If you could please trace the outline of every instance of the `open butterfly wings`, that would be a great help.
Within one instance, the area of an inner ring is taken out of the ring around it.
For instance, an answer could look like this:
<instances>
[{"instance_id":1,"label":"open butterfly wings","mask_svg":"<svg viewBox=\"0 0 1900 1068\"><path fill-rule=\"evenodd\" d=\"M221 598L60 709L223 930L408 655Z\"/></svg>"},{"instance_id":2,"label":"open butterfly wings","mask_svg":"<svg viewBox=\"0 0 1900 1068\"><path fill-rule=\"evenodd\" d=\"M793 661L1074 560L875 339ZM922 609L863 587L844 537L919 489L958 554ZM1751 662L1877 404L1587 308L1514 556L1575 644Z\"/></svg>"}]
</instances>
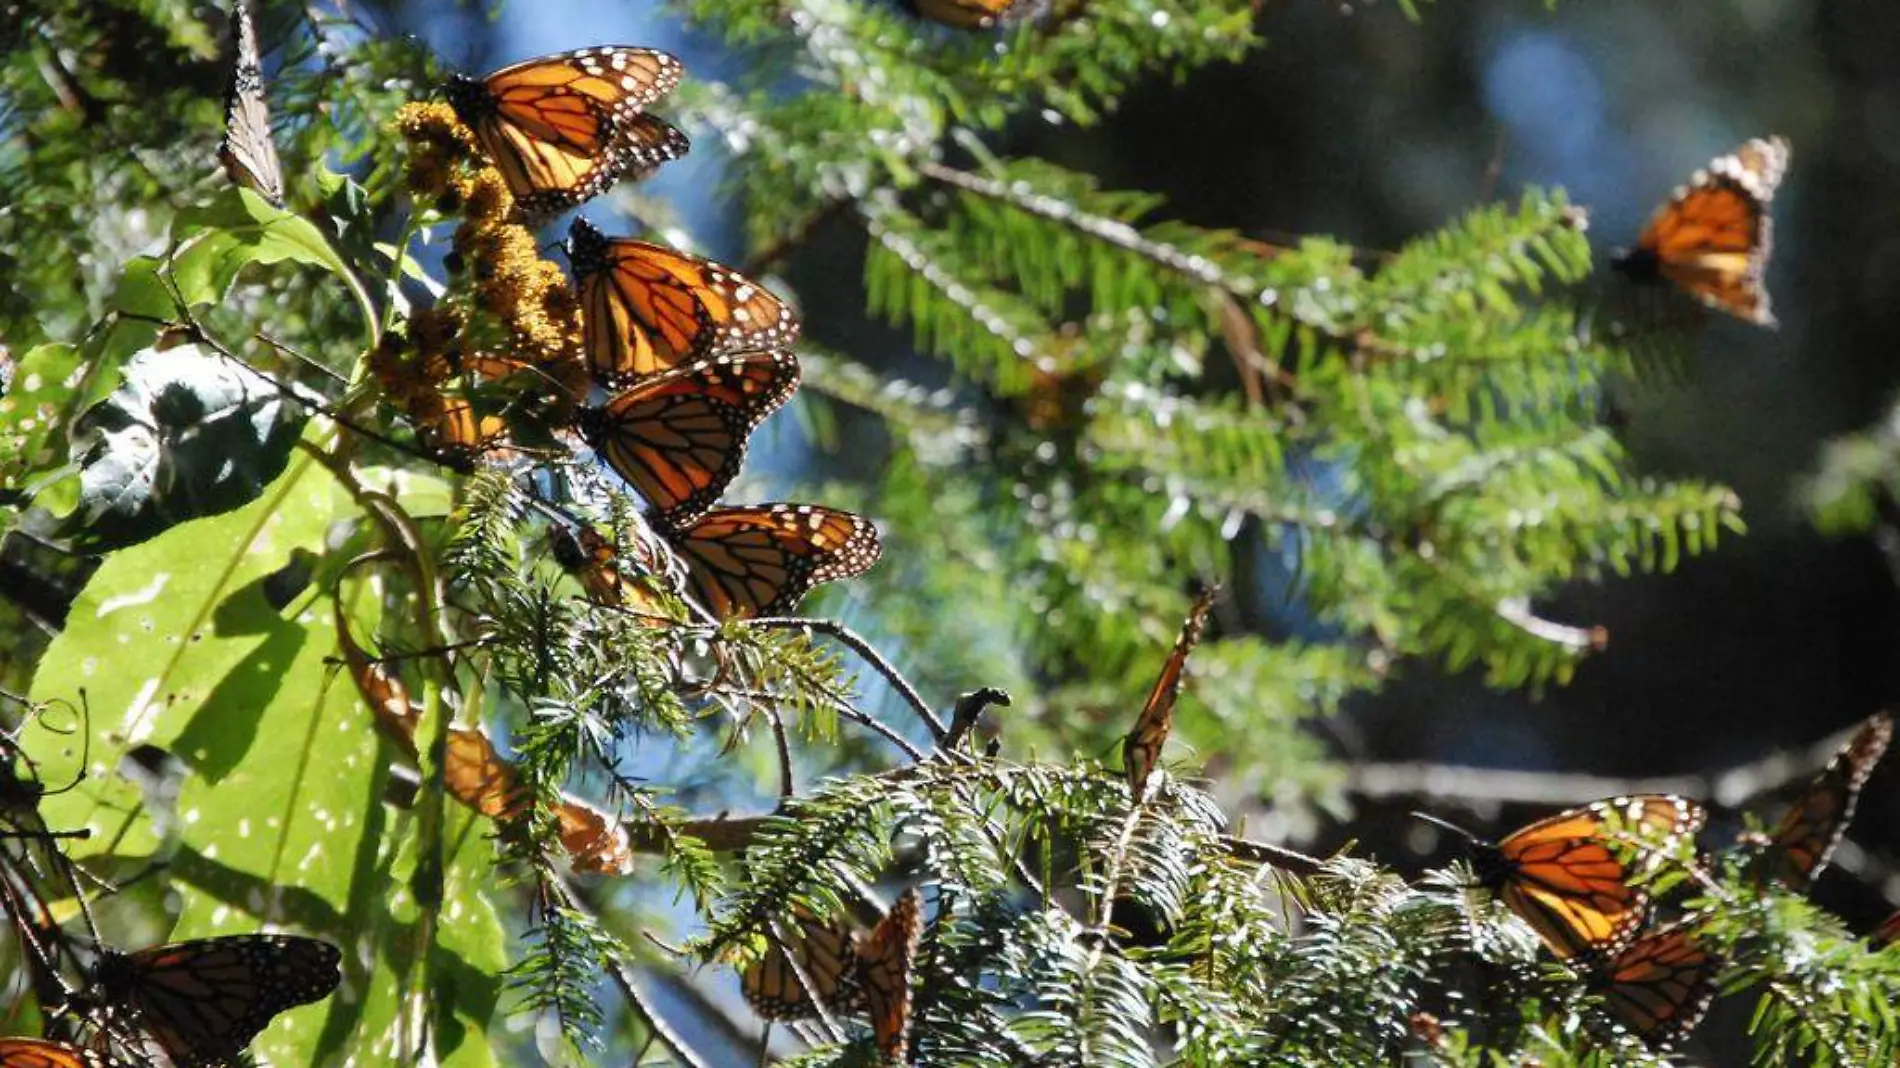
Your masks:
<instances>
[{"instance_id":1,"label":"open butterfly wings","mask_svg":"<svg viewBox=\"0 0 1900 1068\"><path fill-rule=\"evenodd\" d=\"M235 55L234 66L225 101L225 131L217 152L221 165L234 183L251 189L272 203L281 206L284 198L284 180L272 135L261 67L260 48L248 0L233 0L230 16Z\"/></svg>"},{"instance_id":2,"label":"open butterfly wings","mask_svg":"<svg viewBox=\"0 0 1900 1068\"><path fill-rule=\"evenodd\" d=\"M502 174L522 211L532 217L555 213L585 202L624 178L642 176L667 161L685 156L689 145L684 133L643 110L673 90L684 73L677 58L654 49L615 46L584 49L548 56L505 67L481 79L456 76L447 88L448 101Z\"/></svg>"},{"instance_id":3,"label":"open butterfly wings","mask_svg":"<svg viewBox=\"0 0 1900 1068\"><path fill-rule=\"evenodd\" d=\"M1145 797L1148 781L1159 759L1171 730L1173 715L1188 657L1201 639L1218 587L1204 591L1194 605L1164 666L1123 747L1124 767L1129 780L1131 795L1138 803Z\"/></svg>"},{"instance_id":4,"label":"open butterfly wings","mask_svg":"<svg viewBox=\"0 0 1900 1068\"><path fill-rule=\"evenodd\" d=\"M1853 816L1861 790L1891 742L1894 722L1884 711L1868 718L1784 816L1763 854L1757 870L1762 876L1798 891L1806 889L1827 864Z\"/></svg>"},{"instance_id":5,"label":"open butterfly wings","mask_svg":"<svg viewBox=\"0 0 1900 1068\"><path fill-rule=\"evenodd\" d=\"M131 953L103 952L94 974L96 991L107 1004L129 1008L141 1025L180 1068L216 1065L237 1056L280 1012L327 997L340 982L340 951L332 944L314 939L281 935L246 935L211 938L163 945Z\"/></svg>"},{"instance_id":6,"label":"open butterfly wings","mask_svg":"<svg viewBox=\"0 0 1900 1068\"><path fill-rule=\"evenodd\" d=\"M1667 1047L1688 1034L1703 1018L1716 993L1716 979L1723 961L1695 943L1693 925L1683 922L1645 934L1611 958L1590 979L1590 987L1601 994L1606 1008L1620 1025L1654 1047Z\"/></svg>"},{"instance_id":7,"label":"open butterfly wings","mask_svg":"<svg viewBox=\"0 0 1900 1068\"><path fill-rule=\"evenodd\" d=\"M574 220L566 248L575 276L584 322L584 346L590 371L598 383L611 387L667 371L693 360L741 351L786 348L797 339L801 326L789 307L761 285L720 264L664 246L627 238L609 238L584 219Z\"/></svg>"},{"instance_id":8,"label":"open butterfly wings","mask_svg":"<svg viewBox=\"0 0 1900 1068\"><path fill-rule=\"evenodd\" d=\"M794 1020L818 1017L819 1012L806 981L814 986L826 1013L851 1013L865 1006L864 990L859 975L860 961L853 935L841 925L820 922L806 914L798 930L787 934L782 944L775 943L765 956L741 972L741 991L758 1014L767 1020ZM787 954L788 949L796 959L796 968Z\"/></svg>"},{"instance_id":9,"label":"open butterfly wings","mask_svg":"<svg viewBox=\"0 0 1900 1068\"><path fill-rule=\"evenodd\" d=\"M717 618L771 616L791 610L815 584L861 575L877 562L881 549L875 527L861 516L815 505L773 504L760 506L713 509L694 522L670 531L667 539L686 567L690 591Z\"/></svg>"},{"instance_id":10,"label":"open butterfly wings","mask_svg":"<svg viewBox=\"0 0 1900 1068\"><path fill-rule=\"evenodd\" d=\"M1772 249L1772 225L1768 208L1792 156L1788 142L1780 137L1750 140L1735 151L1711 162L1657 212L1638 240L1637 246L1617 262L1618 268L1635 278L1664 277L1709 306L1763 326L1775 324L1763 279Z\"/></svg>"},{"instance_id":11,"label":"open butterfly wings","mask_svg":"<svg viewBox=\"0 0 1900 1068\"><path fill-rule=\"evenodd\" d=\"M1648 894L1631 880L1647 868L1644 860L1633 866L1621 860L1611 827L1644 837L1671 840L1697 832L1706 820L1706 812L1694 802L1672 795L1635 795L1609 799L1562 812L1518 830L1492 846L1480 846L1478 866L1481 879L1513 911L1530 924L1558 959L1604 959L1625 949L1641 929L1648 913Z\"/></svg>"},{"instance_id":12,"label":"open butterfly wings","mask_svg":"<svg viewBox=\"0 0 1900 1068\"><path fill-rule=\"evenodd\" d=\"M2 1038L0 1042L0 1068L123 1068L120 1063L93 1051L64 1043L28 1038Z\"/></svg>"},{"instance_id":13,"label":"open butterfly wings","mask_svg":"<svg viewBox=\"0 0 1900 1068\"><path fill-rule=\"evenodd\" d=\"M913 887L905 892L875 929L858 942L857 952L861 960L860 972L877 1048L889 1064L904 1064L908 1050L912 996L912 970L922 933L922 911L920 893Z\"/></svg>"},{"instance_id":14,"label":"open butterfly wings","mask_svg":"<svg viewBox=\"0 0 1900 1068\"><path fill-rule=\"evenodd\" d=\"M711 507L741 470L750 433L789 398L799 383L799 365L790 353L776 350L716 357L642 380L601 407L583 411L579 428L591 447L673 525L692 520Z\"/></svg>"}]
</instances>

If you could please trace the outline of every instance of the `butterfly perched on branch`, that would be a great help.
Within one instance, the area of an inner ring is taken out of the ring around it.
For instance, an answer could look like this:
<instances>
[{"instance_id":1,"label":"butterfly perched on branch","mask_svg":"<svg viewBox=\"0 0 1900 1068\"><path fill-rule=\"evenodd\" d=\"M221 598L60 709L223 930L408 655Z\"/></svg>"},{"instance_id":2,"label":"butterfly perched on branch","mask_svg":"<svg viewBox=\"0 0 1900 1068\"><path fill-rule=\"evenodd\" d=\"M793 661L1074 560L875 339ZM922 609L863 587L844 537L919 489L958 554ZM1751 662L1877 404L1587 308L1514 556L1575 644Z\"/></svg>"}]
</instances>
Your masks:
<instances>
[{"instance_id":1,"label":"butterfly perched on branch","mask_svg":"<svg viewBox=\"0 0 1900 1068\"><path fill-rule=\"evenodd\" d=\"M799 381L799 364L788 351L769 350L714 357L640 380L599 407L583 409L578 428L594 451L672 524L688 522L712 506L740 471L751 432L792 395Z\"/></svg>"},{"instance_id":2,"label":"butterfly perched on branch","mask_svg":"<svg viewBox=\"0 0 1900 1068\"><path fill-rule=\"evenodd\" d=\"M511 65L482 78L452 76L447 87L448 102L504 178L522 213L532 218L557 213L587 201L623 179L637 179L686 154L690 145L684 133L644 110L671 92L683 77L683 67L673 55L647 48L610 45L555 54Z\"/></svg>"},{"instance_id":3,"label":"butterfly perched on branch","mask_svg":"<svg viewBox=\"0 0 1900 1068\"><path fill-rule=\"evenodd\" d=\"M916 888L907 889L881 921L866 935L854 938L842 925L801 915L799 928L778 940L766 955L741 973L741 984L747 1000L762 1017L772 1020L792 1020L819 1017L819 1002L827 1014L869 1016L877 1049L887 1063L904 1064L908 1050L913 966L922 933L922 904ZM798 961L794 967L787 952Z\"/></svg>"},{"instance_id":4,"label":"butterfly perched on branch","mask_svg":"<svg viewBox=\"0 0 1900 1068\"><path fill-rule=\"evenodd\" d=\"M1148 781L1158 761L1172 726L1173 714L1188 657L1201 639L1209 612L1220 587L1214 586L1203 592L1196 601L1132 729L1125 739L1123 748L1124 764L1133 800L1138 804L1145 797Z\"/></svg>"},{"instance_id":5,"label":"butterfly perched on branch","mask_svg":"<svg viewBox=\"0 0 1900 1068\"><path fill-rule=\"evenodd\" d=\"M566 249L575 277L585 328L584 346L588 367L596 382L610 388L673 369L690 361L741 351L788 348L798 337L801 325L789 306L761 285L720 264L661 245L625 238L610 238L579 217L571 225Z\"/></svg>"},{"instance_id":6,"label":"butterfly perched on branch","mask_svg":"<svg viewBox=\"0 0 1900 1068\"><path fill-rule=\"evenodd\" d=\"M1655 850L1672 848L1678 839L1693 835L1707 820L1702 806L1675 795L1649 794L1606 799L1539 820L1493 843L1434 817L1419 815L1468 839L1479 881L1533 928L1558 959L1591 961L1613 958L1634 940L1647 918L1649 895L1633 881L1654 868L1660 857ZM1643 852L1635 862L1625 861L1617 850L1619 842Z\"/></svg>"},{"instance_id":7,"label":"butterfly perched on branch","mask_svg":"<svg viewBox=\"0 0 1900 1068\"><path fill-rule=\"evenodd\" d=\"M1639 281L1668 280L1708 306L1760 325L1775 325L1763 279L1772 249L1771 200L1788 167L1791 151L1788 142L1779 136L1749 141L1700 170L1660 208L1639 237L1636 247L1614 260L1614 268Z\"/></svg>"},{"instance_id":8,"label":"butterfly perched on branch","mask_svg":"<svg viewBox=\"0 0 1900 1068\"><path fill-rule=\"evenodd\" d=\"M1889 745L1893 732L1893 720L1883 711L1867 718L1784 816L1773 833L1763 843L1754 835L1744 841L1764 847L1753 867L1758 880L1777 882L1795 891L1805 890L1825 867L1853 817L1860 792Z\"/></svg>"},{"instance_id":9,"label":"butterfly perched on branch","mask_svg":"<svg viewBox=\"0 0 1900 1068\"><path fill-rule=\"evenodd\" d=\"M225 101L225 130L217 152L221 165L234 183L253 190L274 205L283 206L284 180L272 134L261 66L260 49L249 0L232 0L230 17L235 58Z\"/></svg>"},{"instance_id":10,"label":"butterfly perched on branch","mask_svg":"<svg viewBox=\"0 0 1900 1068\"><path fill-rule=\"evenodd\" d=\"M1694 923L1683 921L1642 935L1588 976L1587 988L1601 995L1606 1009L1621 1027L1657 1048L1669 1047L1687 1035L1700 1022L1714 998L1722 960L1696 944Z\"/></svg>"},{"instance_id":11,"label":"butterfly perched on branch","mask_svg":"<svg viewBox=\"0 0 1900 1068\"><path fill-rule=\"evenodd\" d=\"M340 984L340 950L330 943L306 937L262 934L217 937L162 945L129 953L103 949L94 967L92 986L83 996L88 1002L127 1013L168 1055L177 1068L207 1068L235 1059L279 1012L325 998Z\"/></svg>"},{"instance_id":12,"label":"butterfly perched on branch","mask_svg":"<svg viewBox=\"0 0 1900 1068\"><path fill-rule=\"evenodd\" d=\"M816 505L772 504L714 509L688 524L664 529L665 538L686 567L689 591L716 618L770 616L790 611L816 584L861 575L876 563L882 551L875 526L861 516Z\"/></svg>"}]
</instances>

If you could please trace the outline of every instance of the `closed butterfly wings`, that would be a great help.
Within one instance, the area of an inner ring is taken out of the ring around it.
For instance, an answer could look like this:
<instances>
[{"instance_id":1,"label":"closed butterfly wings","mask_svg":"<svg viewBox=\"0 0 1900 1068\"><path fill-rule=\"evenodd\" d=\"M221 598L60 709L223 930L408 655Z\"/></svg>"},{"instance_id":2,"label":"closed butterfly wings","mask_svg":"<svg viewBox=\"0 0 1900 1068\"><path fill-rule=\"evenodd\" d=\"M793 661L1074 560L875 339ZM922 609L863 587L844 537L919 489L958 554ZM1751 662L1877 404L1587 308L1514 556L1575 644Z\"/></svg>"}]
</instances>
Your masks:
<instances>
[{"instance_id":1,"label":"closed butterfly wings","mask_svg":"<svg viewBox=\"0 0 1900 1068\"><path fill-rule=\"evenodd\" d=\"M131 953L103 951L94 973L95 996L107 1005L126 1009L180 1068L206 1068L224 1063L239 1055L279 1012L327 997L340 982L340 951L332 944L314 939L280 935L225 936L163 945Z\"/></svg>"},{"instance_id":2,"label":"closed butterfly wings","mask_svg":"<svg viewBox=\"0 0 1900 1068\"><path fill-rule=\"evenodd\" d=\"M1621 827L1625 833L1668 841L1697 832L1707 819L1701 805L1673 795L1636 795L1609 799L1557 814L1520 829L1495 844L1479 843L1475 851L1479 877L1512 911L1528 922L1558 959L1600 959L1615 955L1631 943L1647 918L1648 894L1631 881L1650 866L1646 859L1631 864L1621 859L1611 827Z\"/></svg>"},{"instance_id":3,"label":"closed butterfly wings","mask_svg":"<svg viewBox=\"0 0 1900 1068\"><path fill-rule=\"evenodd\" d=\"M1714 997L1722 960L1696 944L1693 924L1685 921L1643 935L1611 958L1590 979L1588 987L1602 996L1605 1007L1620 1026L1657 1048L1673 1045L1700 1023Z\"/></svg>"},{"instance_id":4,"label":"closed butterfly wings","mask_svg":"<svg viewBox=\"0 0 1900 1068\"><path fill-rule=\"evenodd\" d=\"M672 524L692 520L713 504L740 471L750 433L795 391L800 373L795 358L781 350L716 357L642 380L598 408L584 410L579 425L584 438L619 475L628 482Z\"/></svg>"},{"instance_id":5,"label":"closed butterfly wings","mask_svg":"<svg viewBox=\"0 0 1900 1068\"><path fill-rule=\"evenodd\" d=\"M680 131L643 110L675 89L684 71L675 57L653 49L615 46L585 49L543 57L506 67L482 79L455 76L446 88L449 102L503 176L523 212L532 217L555 213L584 202L624 178L639 177L688 151L688 141Z\"/></svg>"},{"instance_id":6,"label":"closed butterfly wings","mask_svg":"<svg viewBox=\"0 0 1900 1068\"><path fill-rule=\"evenodd\" d=\"M1755 866L1758 876L1797 891L1805 890L1825 867L1853 817L1860 792L1889 745L1893 732L1893 719L1883 711L1868 718L1782 818Z\"/></svg>"},{"instance_id":7,"label":"closed butterfly wings","mask_svg":"<svg viewBox=\"0 0 1900 1068\"><path fill-rule=\"evenodd\" d=\"M878 1051L890 1064L903 1064L907 1058L912 1004L912 971L922 932L921 896L914 887L901 896L886 917L857 945L864 994Z\"/></svg>"},{"instance_id":8,"label":"closed butterfly wings","mask_svg":"<svg viewBox=\"0 0 1900 1068\"><path fill-rule=\"evenodd\" d=\"M1148 782L1171 730L1173 715L1188 657L1201 639L1218 587L1206 591L1198 598L1181 630L1175 646L1163 667L1123 747L1124 767L1129 780L1131 795L1138 803L1145 797Z\"/></svg>"},{"instance_id":9,"label":"closed butterfly wings","mask_svg":"<svg viewBox=\"0 0 1900 1068\"><path fill-rule=\"evenodd\" d=\"M233 0L230 16L235 58L225 103L225 131L217 152L222 166L233 182L252 190L279 207L284 199L284 180L272 135L261 65L260 48L248 0Z\"/></svg>"},{"instance_id":10,"label":"closed butterfly wings","mask_svg":"<svg viewBox=\"0 0 1900 1068\"><path fill-rule=\"evenodd\" d=\"M575 275L584 321L584 347L590 371L598 383L612 387L671 370L691 361L739 351L785 348L797 339L801 326L789 307L766 288L723 265L664 246L627 238L609 238L584 219L574 220L566 248Z\"/></svg>"},{"instance_id":11,"label":"closed butterfly wings","mask_svg":"<svg viewBox=\"0 0 1900 1068\"><path fill-rule=\"evenodd\" d=\"M1771 200L1788 167L1791 151L1786 139L1774 137L1751 140L1698 172L1655 214L1632 250L1616 261L1617 268L1635 279L1665 278L1709 306L1762 326L1775 324L1763 279L1772 249Z\"/></svg>"}]
</instances>

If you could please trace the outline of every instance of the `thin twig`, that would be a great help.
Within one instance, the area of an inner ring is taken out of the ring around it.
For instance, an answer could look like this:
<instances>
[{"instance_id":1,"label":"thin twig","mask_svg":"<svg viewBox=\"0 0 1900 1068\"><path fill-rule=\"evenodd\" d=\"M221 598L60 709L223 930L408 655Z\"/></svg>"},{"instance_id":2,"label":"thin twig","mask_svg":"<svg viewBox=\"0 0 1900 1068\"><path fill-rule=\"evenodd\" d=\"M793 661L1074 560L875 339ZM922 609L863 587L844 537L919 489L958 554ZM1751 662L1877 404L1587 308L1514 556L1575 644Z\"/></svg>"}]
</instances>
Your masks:
<instances>
[{"instance_id":1,"label":"thin twig","mask_svg":"<svg viewBox=\"0 0 1900 1068\"><path fill-rule=\"evenodd\" d=\"M744 621L747 627L766 630L805 630L828 637L852 650L884 678L925 725L937 746L942 749L949 738L948 730L926 703L912 684L865 639L840 623L823 619L792 617L763 617Z\"/></svg>"}]
</instances>

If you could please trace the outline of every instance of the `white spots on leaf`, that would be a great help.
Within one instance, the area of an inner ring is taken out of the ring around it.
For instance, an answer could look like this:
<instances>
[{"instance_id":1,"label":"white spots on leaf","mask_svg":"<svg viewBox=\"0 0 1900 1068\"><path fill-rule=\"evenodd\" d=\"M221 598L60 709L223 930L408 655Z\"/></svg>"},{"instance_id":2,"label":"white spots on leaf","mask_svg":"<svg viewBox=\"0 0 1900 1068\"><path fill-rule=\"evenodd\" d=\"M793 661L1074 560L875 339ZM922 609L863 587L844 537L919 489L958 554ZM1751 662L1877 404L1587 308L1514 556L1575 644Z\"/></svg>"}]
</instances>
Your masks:
<instances>
[{"instance_id":1,"label":"white spots on leaf","mask_svg":"<svg viewBox=\"0 0 1900 1068\"><path fill-rule=\"evenodd\" d=\"M96 611L96 617L101 618L124 608L151 603L156 600L171 579L171 572L158 572L140 589L103 600Z\"/></svg>"}]
</instances>

